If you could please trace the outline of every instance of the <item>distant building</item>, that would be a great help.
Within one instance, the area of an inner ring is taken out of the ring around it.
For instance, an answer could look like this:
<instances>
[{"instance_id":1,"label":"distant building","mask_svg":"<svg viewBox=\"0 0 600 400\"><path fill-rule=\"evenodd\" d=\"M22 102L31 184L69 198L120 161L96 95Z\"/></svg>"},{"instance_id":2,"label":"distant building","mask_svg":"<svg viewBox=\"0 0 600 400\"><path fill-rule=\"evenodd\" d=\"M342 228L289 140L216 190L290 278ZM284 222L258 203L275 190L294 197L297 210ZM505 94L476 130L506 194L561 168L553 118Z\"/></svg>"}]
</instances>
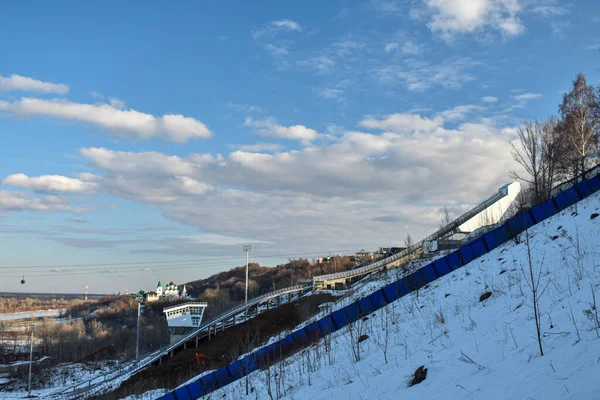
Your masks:
<instances>
[{"instance_id":1,"label":"distant building","mask_svg":"<svg viewBox=\"0 0 600 400\"><path fill-rule=\"evenodd\" d=\"M189 299L185 285L180 286L171 281L164 288L160 280L159 280L155 291L147 292L141 290L137 293L133 295L136 300L141 301L151 302L160 300L165 299Z\"/></svg>"}]
</instances>

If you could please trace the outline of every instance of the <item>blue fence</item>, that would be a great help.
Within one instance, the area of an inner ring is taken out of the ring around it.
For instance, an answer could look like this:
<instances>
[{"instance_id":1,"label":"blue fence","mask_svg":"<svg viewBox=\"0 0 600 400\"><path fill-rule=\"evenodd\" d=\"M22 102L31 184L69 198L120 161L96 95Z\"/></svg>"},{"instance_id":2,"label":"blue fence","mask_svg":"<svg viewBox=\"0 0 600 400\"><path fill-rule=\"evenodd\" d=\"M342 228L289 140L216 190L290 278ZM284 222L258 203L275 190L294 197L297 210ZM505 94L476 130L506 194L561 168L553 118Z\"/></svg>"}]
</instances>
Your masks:
<instances>
[{"instance_id":1,"label":"blue fence","mask_svg":"<svg viewBox=\"0 0 600 400\"><path fill-rule=\"evenodd\" d=\"M600 190L600 176L596 175L558 194L553 198L530 209L510 219L506 223L465 245L452 253L425 266L406 277L394 282L362 299L318 320L274 343L262 348L238 361L202 377L192 383L180 388L161 397L160 400L195 400L235 381L260 368L305 346L309 343L344 327L402 297L469 263L473 260L500 246L524 231L594 193Z\"/></svg>"}]
</instances>

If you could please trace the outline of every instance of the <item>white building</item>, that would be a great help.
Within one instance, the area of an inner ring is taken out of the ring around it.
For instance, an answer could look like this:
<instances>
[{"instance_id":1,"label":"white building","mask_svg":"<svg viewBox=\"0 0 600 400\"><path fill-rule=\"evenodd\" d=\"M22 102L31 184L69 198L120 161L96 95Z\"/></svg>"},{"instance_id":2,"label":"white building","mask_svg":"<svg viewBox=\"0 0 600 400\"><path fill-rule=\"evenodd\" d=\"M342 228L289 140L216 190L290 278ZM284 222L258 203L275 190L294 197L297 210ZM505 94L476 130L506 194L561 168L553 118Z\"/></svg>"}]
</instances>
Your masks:
<instances>
[{"instance_id":1,"label":"white building","mask_svg":"<svg viewBox=\"0 0 600 400\"><path fill-rule=\"evenodd\" d=\"M180 286L171 281L164 287L159 279L155 292L151 292L145 293L145 300L149 302L156 301L167 298L174 299L174 298L187 299L189 298L185 285L182 286L180 292Z\"/></svg>"}]
</instances>

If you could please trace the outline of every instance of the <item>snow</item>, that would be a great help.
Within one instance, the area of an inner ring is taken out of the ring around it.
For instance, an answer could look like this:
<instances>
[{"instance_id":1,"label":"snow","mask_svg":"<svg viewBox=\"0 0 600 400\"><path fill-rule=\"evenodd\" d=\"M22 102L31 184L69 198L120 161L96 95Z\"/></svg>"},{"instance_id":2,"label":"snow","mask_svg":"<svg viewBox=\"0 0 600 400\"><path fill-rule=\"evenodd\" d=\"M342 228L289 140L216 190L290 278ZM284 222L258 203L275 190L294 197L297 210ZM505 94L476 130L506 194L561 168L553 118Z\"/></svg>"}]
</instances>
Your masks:
<instances>
[{"instance_id":1,"label":"snow","mask_svg":"<svg viewBox=\"0 0 600 400\"><path fill-rule=\"evenodd\" d=\"M0 314L0 321L11 321L16 320L36 318L49 317L59 317L62 313L66 311L66 309L53 309L51 310L30 311L7 314Z\"/></svg>"},{"instance_id":2,"label":"snow","mask_svg":"<svg viewBox=\"0 0 600 400\"><path fill-rule=\"evenodd\" d=\"M428 288L404 297L360 321L335 333L267 370L250 374L249 381L254 390L249 397L296 399L392 399L412 397L430 399L482 398L489 399L597 399L600 391L600 341L596 328L593 292L600 304L600 217L592 220L591 215L600 209L600 195L596 194L529 230L533 271L541 270L540 290L545 289L540 301L542 341L544 356L540 355L533 312L531 291L528 286L529 267L524 233L520 245L512 241L433 283ZM375 290L394 279L392 270L388 275L367 283L334 304L336 309ZM215 392L210 398L246 399L243 378ZM428 369L426 380L412 387L407 383L421 364ZM370 336L356 347L358 334ZM387 364L384 355L386 330L388 334ZM480 303L480 295L491 291L491 297Z\"/></svg>"}]
</instances>

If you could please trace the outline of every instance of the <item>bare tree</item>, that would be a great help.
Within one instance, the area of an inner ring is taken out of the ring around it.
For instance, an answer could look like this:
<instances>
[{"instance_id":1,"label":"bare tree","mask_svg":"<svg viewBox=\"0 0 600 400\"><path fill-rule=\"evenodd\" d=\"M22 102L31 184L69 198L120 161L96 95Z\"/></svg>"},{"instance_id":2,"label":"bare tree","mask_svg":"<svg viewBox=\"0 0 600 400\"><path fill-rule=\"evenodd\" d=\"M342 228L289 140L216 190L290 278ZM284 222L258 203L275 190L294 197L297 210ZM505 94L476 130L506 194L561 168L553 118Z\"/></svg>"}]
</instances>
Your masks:
<instances>
[{"instance_id":1,"label":"bare tree","mask_svg":"<svg viewBox=\"0 0 600 400\"><path fill-rule=\"evenodd\" d=\"M522 168L525 173L520 173L515 171L511 171L511 176L526 183L531 192L533 202L538 203L548 199L552 188L556 179L557 170L556 166L558 161L559 151L561 147L560 136L557 132L558 121L552 117L544 121L526 122L523 127L518 127L517 134L519 139L517 144L511 143L512 149L511 154L513 158Z\"/></svg>"},{"instance_id":2,"label":"bare tree","mask_svg":"<svg viewBox=\"0 0 600 400\"><path fill-rule=\"evenodd\" d=\"M451 219L450 213L447 207L444 207L441 211L441 217L440 224L440 228L442 228L446 226L452 222L452 217Z\"/></svg>"},{"instance_id":3,"label":"bare tree","mask_svg":"<svg viewBox=\"0 0 600 400\"><path fill-rule=\"evenodd\" d=\"M537 339L540 351L540 355L544 356L541 329L541 317L539 305L539 300L547 288L549 283L544 287L540 289L540 284L542 271L542 267L544 263L543 257L537 272L534 271L534 263L532 255L532 247L530 241L530 235L528 229L525 232L525 244L527 251L527 267L526 269L521 266L521 270L532 295L532 303L534 314L534 319L536 327Z\"/></svg>"},{"instance_id":4,"label":"bare tree","mask_svg":"<svg viewBox=\"0 0 600 400\"><path fill-rule=\"evenodd\" d=\"M598 94L591 85L587 85L584 75L579 73L573 83L573 89L564 95L562 103L559 107L561 117L560 126L561 133L565 141L565 151L563 169L571 171L572 178L582 175L589 166L592 159L598 157L598 139L600 132L600 103Z\"/></svg>"}]
</instances>

